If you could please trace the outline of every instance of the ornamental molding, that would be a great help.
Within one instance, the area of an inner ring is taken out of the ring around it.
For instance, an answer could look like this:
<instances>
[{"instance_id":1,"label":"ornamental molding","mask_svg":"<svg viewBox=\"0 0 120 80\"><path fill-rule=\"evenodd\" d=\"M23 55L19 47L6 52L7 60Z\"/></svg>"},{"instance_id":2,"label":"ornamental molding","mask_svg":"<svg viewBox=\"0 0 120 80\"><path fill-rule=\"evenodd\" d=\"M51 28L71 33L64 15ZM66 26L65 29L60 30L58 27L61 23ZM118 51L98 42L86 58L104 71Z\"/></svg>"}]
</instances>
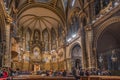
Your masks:
<instances>
[{"instance_id":1,"label":"ornamental molding","mask_svg":"<svg viewBox=\"0 0 120 80\"><path fill-rule=\"evenodd\" d=\"M99 27L97 26L99 25L106 20L111 17L113 16L111 15L113 15L119 11L120 9L120 5L118 5L118 6L114 8L109 12L104 14L103 17L102 17L96 21L93 25L94 29L95 27Z\"/></svg>"}]
</instances>

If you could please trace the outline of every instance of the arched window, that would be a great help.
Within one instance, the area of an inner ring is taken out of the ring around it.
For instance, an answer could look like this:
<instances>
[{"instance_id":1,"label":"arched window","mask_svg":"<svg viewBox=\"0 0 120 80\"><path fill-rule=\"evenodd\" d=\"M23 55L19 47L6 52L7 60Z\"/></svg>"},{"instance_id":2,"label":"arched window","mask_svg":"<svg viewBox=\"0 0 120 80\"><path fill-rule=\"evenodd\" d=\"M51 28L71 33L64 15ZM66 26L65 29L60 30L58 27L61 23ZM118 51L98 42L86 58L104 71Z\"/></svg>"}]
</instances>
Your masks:
<instances>
[{"instance_id":1,"label":"arched window","mask_svg":"<svg viewBox=\"0 0 120 80\"><path fill-rule=\"evenodd\" d=\"M86 18L83 18L83 26L86 26L87 22Z\"/></svg>"},{"instance_id":2,"label":"arched window","mask_svg":"<svg viewBox=\"0 0 120 80\"><path fill-rule=\"evenodd\" d=\"M66 9L67 8L68 0L63 0L64 4L64 8Z\"/></svg>"},{"instance_id":3,"label":"arched window","mask_svg":"<svg viewBox=\"0 0 120 80\"><path fill-rule=\"evenodd\" d=\"M69 24L71 25L68 27L68 36L66 37L70 38L72 35L74 26L73 28L73 24Z\"/></svg>"},{"instance_id":4,"label":"arched window","mask_svg":"<svg viewBox=\"0 0 120 80\"><path fill-rule=\"evenodd\" d=\"M47 29L46 28L43 32L43 36L44 46L44 51L48 51L49 49L49 34Z\"/></svg>"},{"instance_id":5,"label":"arched window","mask_svg":"<svg viewBox=\"0 0 120 80\"><path fill-rule=\"evenodd\" d=\"M100 1L102 0L95 0L95 15L99 14L99 13L101 9L101 2Z\"/></svg>"},{"instance_id":6,"label":"arched window","mask_svg":"<svg viewBox=\"0 0 120 80\"><path fill-rule=\"evenodd\" d=\"M51 32L51 46L52 50L55 50L56 48L56 33L54 29L52 27Z\"/></svg>"},{"instance_id":7,"label":"arched window","mask_svg":"<svg viewBox=\"0 0 120 80\"><path fill-rule=\"evenodd\" d=\"M76 0L71 0L71 7L73 7L75 3Z\"/></svg>"},{"instance_id":8,"label":"arched window","mask_svg":"<svg viewBox=\"0 0 120 80\"><path fill-rule=\"evenodd\" d=\"M26 50L29 51L30 49L30 44L29 46L30 40L30 30L27 30L26 35Z\"/></svg>"},{"instance_id":9,"label":"arched window","mask_svg":"<svg viewBox=\"0 0 120 80\"><path fill-rule=\"evenodd\" d=\"M74 34L78 32L79 26L79 21L77 17L75 15L73 18L73 32L72 33Z\"/></svg>"},{"instance_id":10,"label":"arched window","mask_svg":"<svg viewBox=\"0 0 120 80\"><path fill-rule=\"evenodd\" d=\"M62 25L60 23L58 26L58 30L59 42L59 47L63 41L63 36L62 31L63 33Z\"/></svg>"},{"instance_id":11,"label":"arched window","mask_svg":"<svg viewBox=\"0 0 120 80\"><path fill-rule=\"evenodd\" d=\"M35 30L34 33L34 40L40 40L40 32L37 30Z\"/></svg>"},{"instance_id":12,"label":"arched window","mask_svg":"<svg viewBox=\"0 0 120 80\"><path fill-rule=\"evenodd\" d=\"M73 62L73 65L72 66L76 67L78 69L82 68L82 63L81 62L82 58L82 54L80 45L78 44L76 44L72 49L71 57Z\"/></svg>"}]
</instances>

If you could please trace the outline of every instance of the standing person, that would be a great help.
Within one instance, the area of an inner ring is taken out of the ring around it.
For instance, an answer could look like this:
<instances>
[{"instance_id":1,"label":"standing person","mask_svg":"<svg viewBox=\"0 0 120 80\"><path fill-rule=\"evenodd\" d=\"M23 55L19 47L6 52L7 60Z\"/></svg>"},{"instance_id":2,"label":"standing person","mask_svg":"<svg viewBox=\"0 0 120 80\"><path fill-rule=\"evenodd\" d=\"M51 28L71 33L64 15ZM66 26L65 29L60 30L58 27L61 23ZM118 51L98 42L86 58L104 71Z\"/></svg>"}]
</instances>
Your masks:
<instances>
[{"instance_id":1,"label":"standing person","mask_svg":"<svg viewBox=\"0 0 120 80\"><path fill-rule=\"evenodd\" d=\"M85 73L86 76L89 76L90 75L88 70L86 70Z\"/></svg>"},{"instance_id":2,"label":"standing person","mask_svg":"<svg viewBox=\"0 0 120 80\"><path fill-rule=\"evenodd\" d=\"M80 76L84 76L84 72L81 68L80 72Z\"/></svg>"},{"instance_id":3,"label":"standing person","mask_svg":"<svg viewBox=\"0 0 120 80\"><path fill-rule=\"evenodd\" d=\"M2 68L0 68L0 79L3 75L2 76L3 73Z\"/></svg>"},{"instance_id":4,"label":"standing person","mask_svg":"<svg viewBox=\"0 0 120 80\"><path fill-rule=\"evenodd\" d=\"M64 78L65 77L67 76L67 71L65 69L62 74Z\"/></svg>"},{"instance_id":5,"label":"standing person","mask_svg":"<svg viewBox=\"0 0 120 80\"><path fill-rule=\"evenodd\" d=\"M3 78L7 78L8 77L8 73L7 73L6 69L3 69Z\"/></svg>"},{"instance_id":6,"label":"standing person","mask_svg":"<svg viewBox=\"0 0 120 80\"><path fill-rule=\"evenodd\" d=\"M72 69L72 73L76 80L79 80L80 78L78 74L79 74L76 68L74 66Z\"/></svg>"}]
</instances>

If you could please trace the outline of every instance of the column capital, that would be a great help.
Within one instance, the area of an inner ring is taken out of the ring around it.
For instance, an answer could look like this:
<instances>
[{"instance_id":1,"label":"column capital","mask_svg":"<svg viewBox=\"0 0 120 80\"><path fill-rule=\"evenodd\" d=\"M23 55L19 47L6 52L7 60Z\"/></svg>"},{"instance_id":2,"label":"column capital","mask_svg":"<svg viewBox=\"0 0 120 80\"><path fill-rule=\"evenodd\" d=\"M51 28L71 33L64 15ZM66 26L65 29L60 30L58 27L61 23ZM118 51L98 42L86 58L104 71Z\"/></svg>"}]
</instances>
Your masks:
<instances>
[{"instance_id":1,"label":"column capital","mask_svg":"<svg viewBox=\"0 0 120 80\"><path fill-rule=\"evenodd\" d=\"M90 25L89 25L85 27L85 31L91 31L92 30L92 26Z\"/></svg>"},{"instance_id":2,"label":"column capital","mask_svg":"<svg viewBox=\"0 0 120 80\"><path fill-rule=\"evenodd\" d=\"M7 14L6 13L6 18L5 18L7 23L12 23L13 19Z\"/></svg>"}]
</instances>

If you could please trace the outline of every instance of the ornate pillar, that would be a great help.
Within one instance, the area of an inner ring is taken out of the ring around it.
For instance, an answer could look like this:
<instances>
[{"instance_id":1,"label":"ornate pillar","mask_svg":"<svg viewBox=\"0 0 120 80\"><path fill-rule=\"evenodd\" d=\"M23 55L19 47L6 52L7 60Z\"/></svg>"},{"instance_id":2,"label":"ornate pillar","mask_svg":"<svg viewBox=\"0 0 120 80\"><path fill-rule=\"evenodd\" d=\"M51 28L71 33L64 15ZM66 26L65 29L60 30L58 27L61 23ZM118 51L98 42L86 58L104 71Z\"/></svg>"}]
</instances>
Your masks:
<instances>
[{"instance_id":1,"label":"ornate pillar","mask_svg":"<svg viewBox=\"0 0 120 80\"><path fill-rule=\"evenodd\" d=\"M5 25L6 33L6 50L4 58L5 58L5 67L11 67L11 52L10 47L11 49L10 40L10 25L12 21L12 20L7 14L6 23L6 27Z\"/></svg>"},{"instance_id":2,"label":"ornate pillar","mask_svg":"<svg viewBox=\"0 0 120 80\"><path fill-rule=\"evenodd\" d=\"M87 54L88 56L87 57L88 61L87 59L88 63L87 61L88 65L88 68L93 68L92 63L91 57L93 56L92 53L92 39L93 35L92 32L93 34L91 27L91 25L87 25L89 26L86 26L85 31L86 29L86 48Z\"/></svg>"},{"instance_id":3,"label":"ornate pillar","mask_svg":"<svg viewBox=\"0 0 120 80\"><path fill-rule=\"evenodd\" d=\"M97 61L95 53L96 53L94 49L92 48L93 36L93 31L91 27L91 25L88 25L86 28L86 46L88 58L88 64L90 65L87 67L91 69L96 68L97 64L96 63Z\"/></svg>"},{"instance_id":4,"label":"ornate pillar","mask_svg":"<svg viewBox=\"0 0 120 80\"><path fill-rule=\"evenodd\" d=\"M82 60L82 68L85 69L86 69L88 65L87 62L87 58L86 45L86 40L85 42L86 38L85 40L86 36L85 38L86 32L85 34L84 26L83 28L82 26L80 31L82 36L81 37L81 43L82 55L83 55Z\"/></svg>"},{"instance_id":5,"label":"ornate pillar","mask_svg":"<svg viewBox=\"0 0 120 80\"><path fill-rule=\"evenodd\" d=\"M66 57L67 59L66 54L66 31L65 33L66 29L65 27L65 31L62 32L63 34L64 43L63 41L64 46L63 44L64 54L63 52L64 57L65 69L68 70L68 68L67 63L68 65L67 61Z\"/></svg>"}]
</instances>

